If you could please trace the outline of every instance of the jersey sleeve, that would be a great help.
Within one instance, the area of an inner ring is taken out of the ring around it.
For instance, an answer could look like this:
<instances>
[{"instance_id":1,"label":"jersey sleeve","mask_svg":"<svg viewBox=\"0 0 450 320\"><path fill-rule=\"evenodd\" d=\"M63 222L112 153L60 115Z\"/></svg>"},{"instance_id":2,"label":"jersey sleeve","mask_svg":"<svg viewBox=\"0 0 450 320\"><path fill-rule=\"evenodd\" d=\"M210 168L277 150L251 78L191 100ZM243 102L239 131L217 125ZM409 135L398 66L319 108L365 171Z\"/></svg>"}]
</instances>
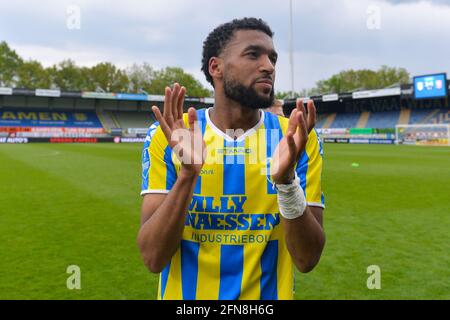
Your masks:
<instances>
[{"instance_id":1,"label":"jersey sleeve","mask_svg":"<svg viewBox=\"0 0 450 320\"><path fill-rule=\"evenodd\" d=\"M315 129L310 132L305 150L299 160L296 167L296 172L300 180L300 184L305 193L306 200L308 206L315 206L325 208L325 200L323 195L321 182L323 159L323 145Z\"/></svg>"},{"instance_id":2,"label":"jersey sleeve","mask_svg":"<svg viewBox=\"0 0 450 320\"><path fill-rule=\"evenodd\" d=\"M172 156L172 150L170 147L158 122L155 122L149 129L143 146L142 157L142 176L141 195L152 193L168 193L172 188L177 178L176 170Z\"/></svg>"}]
</instances>

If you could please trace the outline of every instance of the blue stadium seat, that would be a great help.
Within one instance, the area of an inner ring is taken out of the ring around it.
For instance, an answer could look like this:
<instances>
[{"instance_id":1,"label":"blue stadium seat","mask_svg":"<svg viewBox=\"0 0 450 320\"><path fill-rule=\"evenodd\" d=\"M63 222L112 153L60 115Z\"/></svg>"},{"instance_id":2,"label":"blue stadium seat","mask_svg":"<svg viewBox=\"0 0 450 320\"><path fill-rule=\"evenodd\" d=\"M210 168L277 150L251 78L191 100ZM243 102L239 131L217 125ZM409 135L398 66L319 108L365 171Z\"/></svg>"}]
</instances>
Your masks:
<instances>
[{"instance_id":1,"label":"blue stadium seat","mask_svg":"<svg viewBox=\"0 0 450 320\"><path fill-rule=\"evenodd\" d=\"M388 112L371 112L368 120L365 127L368 128L394 128L398 123L400 115L400 111L390 111Z\"/></svg>"},{"instance_id":2,"label":"blue stadium seat","mask_svg":"<svg viewBox=\"0 0 450 320\"><path fill-rule=\"evenodd\" d=\"M329 128L352 128L356 127L356 125L361 115L361 113L337 113L336 117L332 123L331 124Z\"/></svg>"},{"instance_id":3,"label":"blue stadium seat","mask_svg":"<svg viewBox=\"0 0 450 320\"><path fill-rule=\"evenodd\" d=\"M422 121L426 121L426 118L435 110L417 110L413 109L412 111L411 109L411 116L410 114L409 124L418 124L427 123Z\"/></svg>"},{"instance_id":4,"label":"blue stadium seat","mask_svg":"<svg viewBox=\"0 0 450 320\"><path fill-rule=\"evenodd\" d=\"M443 124L450 123L450 111L445 109L434 109L430 110L412 110L410 119L409 124Z\"/></svg>"}]
</instances>

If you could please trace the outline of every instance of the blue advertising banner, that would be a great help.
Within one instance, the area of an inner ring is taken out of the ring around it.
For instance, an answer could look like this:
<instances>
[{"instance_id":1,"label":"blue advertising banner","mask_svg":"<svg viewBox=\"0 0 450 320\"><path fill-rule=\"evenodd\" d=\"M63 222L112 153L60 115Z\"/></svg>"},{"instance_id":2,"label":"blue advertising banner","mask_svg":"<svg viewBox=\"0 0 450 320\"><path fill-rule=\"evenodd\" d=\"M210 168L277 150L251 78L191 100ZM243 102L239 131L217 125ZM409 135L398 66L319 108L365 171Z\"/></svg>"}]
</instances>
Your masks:
<instances>
[{"instance_id":1,"label":"blue advertising banner","mask_svg":"<svg viewBox=\"0 0 450 320\"><path fill-rule=\"evenodd\" d=\"M0 127L57 127L80 128L103 128L95 112L77 112L49 110L34 110L32 111L28 110L0 109Z\"/></svg>"},{"instance_id":2,"label":"blue advertising banner","mask_svg":"<svg viewBox=\"0 0 450 320\"><path fill-rule=\"evenodd\" d=\"M148 100L148 96L144 94L139 94L121 93L117 93L116 96L117 99L122 100L131 100L146 101Z\"/></svg>"},{"instance_id":3,"label":"blue advertising banner","mask_svg":"<svg viewBox=\"0 0 450 320\"><path fill-rule=\"evenodd\" d=\"M393 139L369 139L369 144L394 144L395 142L395 140Z\"/></svg>"}]
</instances>

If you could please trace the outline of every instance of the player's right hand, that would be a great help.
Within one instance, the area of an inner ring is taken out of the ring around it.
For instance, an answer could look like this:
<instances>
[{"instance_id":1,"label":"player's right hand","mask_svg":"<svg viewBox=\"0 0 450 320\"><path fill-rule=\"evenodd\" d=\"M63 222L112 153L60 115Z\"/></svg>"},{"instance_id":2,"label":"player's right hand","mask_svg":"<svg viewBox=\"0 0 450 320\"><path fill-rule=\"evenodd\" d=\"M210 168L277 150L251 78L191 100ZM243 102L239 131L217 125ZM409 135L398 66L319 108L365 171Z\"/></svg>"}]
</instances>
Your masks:
<instances>
[{"instance_id":1,"label":"player's right hand","mask_svg":"<svg viewBox=\"0 0 450 320\"><path fill-rule=\"evenodd\" d=\"M186 90L185 87L180 87L179 83L175 83L173 89L169 87L165 87L165 95L163 116L157 106L153 106L152 110L170 146L180 161L182 166L181 170L188 174L195 175L199 175L205 161L206 155L206 145L203 139L201 131L198 124L196 110L191 107L188 111L188 120L189 128L186 127L183 118L183 107Z\"/></svg>"}]
</instances>

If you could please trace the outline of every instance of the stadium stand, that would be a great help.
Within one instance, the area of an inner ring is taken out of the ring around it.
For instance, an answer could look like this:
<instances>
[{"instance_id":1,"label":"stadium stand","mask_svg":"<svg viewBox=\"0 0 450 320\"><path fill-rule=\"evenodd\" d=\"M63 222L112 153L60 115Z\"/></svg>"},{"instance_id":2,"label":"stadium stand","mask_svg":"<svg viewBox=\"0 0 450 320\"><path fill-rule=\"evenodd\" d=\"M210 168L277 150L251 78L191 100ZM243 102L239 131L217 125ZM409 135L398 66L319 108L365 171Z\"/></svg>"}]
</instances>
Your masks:
<instances>
[{"instance_id":1,"label":"stadium stand","mask_svg":"<svg viewBox=\"0 0 450 320\"><path fill-rule=\"evenodd\" d=\"M119 111L121 112L115 111L117 112L113 112L113 115L117 121L121 128L127 129L132 128L147 128L155 121L151 113L143 112L133 112Z\"/></svg>"},{"instance_id":2,"label":"stadium stand","mask_svg":"<svg viewBox=\"0 0 450 320\"><path fill-rule=\"evenodd\" d=\"M411 110L411 116L409 124L443 124L450 123L450 111L443 109L435 109L431 110Z\"/></svg>"},{"instance_id":3,"label":"stadium stand","mask_svg":"<svg viewBox=\"0 0 450 320\"><path fill-rule=\"evenodd\" d=\"M337 113L335 118L333 122L327 127L330 128L355 128L361 115L361 113Z\"/></svg>"},{"instance_id":4,"label":"stadium stand","mask_svg":"<svg viewBox=\"0 0 450 320\"><path fill-rule=\"evenodd\" d=\"M437 121L432 123L435 123L450 124L450 111L442 109L443 110L440 110L436 116L438 118L434 119Z\"/></svg>"},{"instance_id":5,"label":"stadium stand","mask_svg":"<svg viewBox=\"0 0 450 320\"><path fill-rule=\"evenodd\" d=\"M358 128L365 128L369 118L370 114L371 113L367 111L363 111L365 112L362 112L357 123L355 127Z\"/></svg>"},{"instance_id":6,"label":"stadium stand","mask_svg":"<svg viewBox=\"0 0 450 320\"><path fill-rule=\"evenodd\" d=\"M318 114L317 117L316 122L316 126L320 128L321 128L325 125L328 115L326 114Z\"/></svg>"},{"instance_id":7,"label":"stadium stand","mask_svg":"<svg viewBox=\"0 0 450 320\"><path fill-rule=\"evenodd\" d=\"M326 119L324 123L323 122L323 127L326 128L330 128L331 125L335 119L337 114L335 113L331 113L333 114L326 115Z\"/></svg>"},{"instance_id":8,"label":"stadium stand","mask_svg":"<svg viewBox=\"0 0 450 320\"><path fill-rule=\"evenodd\" d=\"M0 125L8 127L45 127L84 128L102 128L102 125L94 112L90 111L79 111L75 112L69 111L51 109L53 110L43 109L32 110L20 109L2 109L0 112Z\"/></svg>"},{"instance_id":9,"label":"stadium stand","mask_svg":"<svg viewBox=\"0 0 450 320\"><path fill-rule=\"evenodd\" d=\"M112 117L112 116L111 112L106 112L97 112L97 116L98 116L100 122L101 122L104 129L109 132L112 128L116 128L118 127L117 123Z\"/></svg>"},{"instance_id":10,"label":"stadium stand","mask_svg":"<svg viewBox=\"0 0 450 320\"><path fill-rule=\"evenodd\" d=\"M20 137L67 137L78 136L82 137L99 136L106 136L106 133L95 112L81 110L73 111L57 109L44 109L41 105L39 109L13 108L4 108L0 109L0 127L2 131Z\"/></svg>"},{"instance_id":11,"label":"stadium stand","mask_svg":"<svg viewBox=\"0 0 450 320\"><path fill-rule=\"evenodd\" d=\"M364 127L367 128L394 128L397 123L398 125L400 115L400 111L391 111L389 112L371 112L367 122L366 123Z\"/></svg>"},{"instance_id":12,"label":"stadium stand","mask_svg":"<svg viewBox=\"0 0 450 320\"><path fill-rule=\"evenodd\" d=\"M145 137L148 127L155 121L151 109L151 105L163 106L164 96L125 93L85 92L62 92L58 90L38 89L34 90L15 88L0 88L0 137L102 137L112 139L119 136L141 138ZM346 136L350 134L365 135L365 131L375 134L394 134L396 125L425 124L450 124L450 112L448 108L449 97L436 99L414 99L413 88L411 83L402 87L334 94L304 98L314 100L318 111L316 128ZM184 109L193 106L198 109L213 106L214 98L204 98L186 97ZM282 104L286 115L295 107L296 99L285 99Z\"/></svg>"},{"instance_id":13,"label":"stadium stand","mask_svg":"<svg viewBox=\"0 0 450 320\"><path fill-rule=\"evenodd\" d=\"M411 109L401 109L400 112L398 124L402 125L410 123L409 122L411 113Z\"/></svg>"},{"instance_id":14,"label":"stadium stand","mask_svg":"<svg viewBox=\"0 0 450 320\"><path fill-rule=\"evenodd\" d=\"M397 125L402 124L443 124L450 123L450 111L443 109L422 110L407 109L399 111L375 112L349 113L335 113L322 115L318 121L316 127L319 128L379 128L377 129L393 128Z\"/></svg>"},{"instance_id":15,"label":"stadium stand","mask_svg":"<svg viewBox=\"0 0 450 320\"><path fill-rule=\"evenodd\" d=\"M428 123L428 119L438 112L438 110L411 110L411 114L409 124L423 124Z\"/></svg>"}]
</instances>

